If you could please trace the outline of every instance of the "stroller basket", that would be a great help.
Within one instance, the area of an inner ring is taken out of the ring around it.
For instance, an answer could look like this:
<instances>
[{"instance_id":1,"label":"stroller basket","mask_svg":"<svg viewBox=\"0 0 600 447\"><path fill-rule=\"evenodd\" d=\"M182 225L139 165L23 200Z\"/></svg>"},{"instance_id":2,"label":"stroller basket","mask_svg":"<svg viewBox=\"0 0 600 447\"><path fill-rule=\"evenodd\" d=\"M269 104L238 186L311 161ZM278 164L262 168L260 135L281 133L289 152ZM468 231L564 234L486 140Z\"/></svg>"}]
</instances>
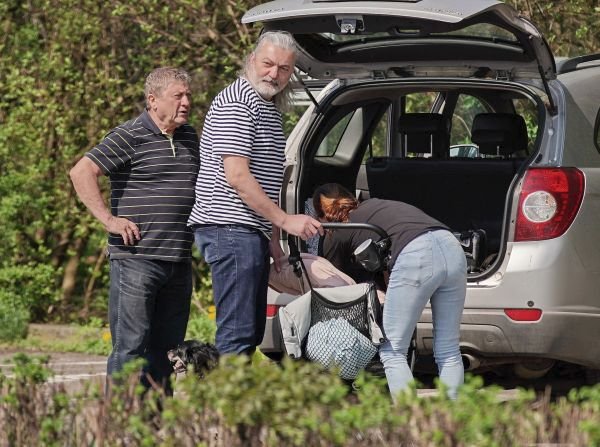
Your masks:
<instances>
[{"instance_id":1,"label":"stroller basket","mask_svg":"<svg viewBox=\"0 0 600 447\"><path fill-rule=\"evenodd\" d=\"M380 365L376 352L378 346L385 341L382 320L382 309L374 282L327 288L313 288L308 274L293 239L288 239L290 250L289 261L298 277L305 277L310 290L292 302L279 309L278 316L286 353L292 358L307 358L328 367L332 362L340 365L342 378L351 378L360 369L365 368L375 372ZM373 273L386 268L389 257L390 242L387 234L381 227L364 223L323 223L323 229L356 229L371 230L381 238L375 243L378 260L376 269L367 268L359 259L355 258L365 269ZM413 333L409 354L411 371L414 367L415 355L415 335ZM312 328L318 328L316 338L308 339ZM374 354L374 359L367 365L370 360Z\"/></svg>"},{"instance_id":2,"label":"stroller basket","mask_svg":"<svg viewBox=\"0 0 600 447\"><path fill-rule=\"evenodd\" d=\"M379 304L375 287L371 282L331 288L320 288L309 291L279 310L279 318L285 350L290 357L297 358L303 357L307 337L311 328L318 324L337 319L344 319L370 340L373 345L378 345L383 341L384 336L376 317L377 309L373 308ZM352 309L352 316L362 313L356 320L360 326L355 326L352 322L343 317L347 306ZM316 312L315 319L313 319L313 305L315 301L320 303ZM364 333L359 328L364 327Z\"/></svg>"},{"instance_id":3,"label":"stroller basket","mask_svg":"<svg viewBox=\"0 0 600 447\"><path fill-rule=\"evenodd\" d=\"M381 321L381 306L377 296L377 291L373 282L341 287L317 289L313 288L297 248L292 239L288 239L290 250L289 262L295 266L296 275L300 276L304 273L310 290L298 299L279 310L279 318L285 347L289 356L297 358L304 356L307 338L310 329L322 323L326 323L336 320L344 320L374 346L378 346L384 339ZM372 230L383 238L387 238L387 234L379 227L367 224L338 224L328 223L323 225L324 228L339 229L358 228Z\"/></svg>"},{"instance_id":4,"label":"stroller basket","mask_svg":"<svg viewBox=\"0 0 600 447\"><path fill-rule=\"evenodd\" d=\"M341 318L347 321L360 332L365 336L370 337L367 300L362 296L352 301L344 303L339 303L328 300L313 289L311 296L311 318L310 327L314 326L318 322L326 321L337 318Z\"/></svg>"}]
</instances>

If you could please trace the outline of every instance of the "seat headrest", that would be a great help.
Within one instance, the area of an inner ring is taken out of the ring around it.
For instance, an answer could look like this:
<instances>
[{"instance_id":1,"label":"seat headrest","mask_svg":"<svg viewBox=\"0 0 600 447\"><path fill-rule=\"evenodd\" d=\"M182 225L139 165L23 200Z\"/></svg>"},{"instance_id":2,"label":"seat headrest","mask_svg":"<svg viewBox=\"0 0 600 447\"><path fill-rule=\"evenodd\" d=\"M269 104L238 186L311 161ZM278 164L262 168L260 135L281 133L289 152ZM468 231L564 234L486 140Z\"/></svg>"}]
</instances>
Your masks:
<instances>
[{"instance_id":1,"label":"seat headrest","mask_svg":"<svg viewBox=\"0 0 600 447\"><path fill-rule=\"evenodd\" d=\"M478 145L480 154L508 156L519 150L526 150L528 142L527 128L524 119L519 115L508 113L483 113L475 116L473 122L471 136L472 142Z\"/></svg>"},{"instance_id":2,"label":"seat headrest","mask_svg":"<svg viewBox=\"0 0 600 447\"><path fill-rule=\"evenodd\" d=\"M408 152L428 154L435 158L445 158L449 152L450 128L450 122L448 118L440 114L430 113L407 113L399 117L398 124L398 131L404 136L405 146L405 150Z\"/></svg>"}]
</instances>

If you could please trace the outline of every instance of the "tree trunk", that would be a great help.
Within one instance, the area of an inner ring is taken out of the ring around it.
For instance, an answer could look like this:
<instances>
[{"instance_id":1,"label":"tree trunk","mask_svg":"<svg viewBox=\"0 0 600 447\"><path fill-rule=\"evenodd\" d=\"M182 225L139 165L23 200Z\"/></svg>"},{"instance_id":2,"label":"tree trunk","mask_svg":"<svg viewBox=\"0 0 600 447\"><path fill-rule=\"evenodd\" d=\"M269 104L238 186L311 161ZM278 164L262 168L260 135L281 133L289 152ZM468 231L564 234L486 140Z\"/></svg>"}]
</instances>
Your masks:
<instances>
[{"instance_id":1,"label":"tree trunk","mask_svg":"<svg viewBox=\"0 0 600 447\"><path fill-rule=\"evenodd\" d=\"M69 304L73 295L76 286L78 269L81 261L81 255L88 239L81 237L76 239L73 245L74 254L70 257L65 266L61 290L62 290L61 303L61 312Z\"/></svg>"},{"instance_id":2,"label":"tree trunk","mask_svg":"<svg viewBox=\"0 0 600 447\"><path fill-rule=\"evenodd\" d=\"M102 247L96 259L93 271L88 281L85 291L83 301L83 305L79 315L82 319L87 320L89 316L89 310L91 301L95 287L95 282L97 277L98 277L103 264L106 258L106 251L105 247Z\"/></svg>"}]
</instances>

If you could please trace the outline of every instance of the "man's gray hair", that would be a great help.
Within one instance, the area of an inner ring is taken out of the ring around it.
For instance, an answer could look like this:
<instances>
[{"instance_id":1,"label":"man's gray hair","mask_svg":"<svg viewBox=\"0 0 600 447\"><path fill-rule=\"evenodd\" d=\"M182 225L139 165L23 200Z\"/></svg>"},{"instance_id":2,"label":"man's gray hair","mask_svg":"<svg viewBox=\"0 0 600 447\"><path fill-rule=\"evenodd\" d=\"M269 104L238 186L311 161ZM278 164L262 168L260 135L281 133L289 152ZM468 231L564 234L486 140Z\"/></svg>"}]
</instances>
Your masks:
<instances>
[{"instance_id":1,"label":"man's gray hair","mask_svg":"<svg viewBox=\"0 0 600 447\"><path fill-rule=\"evenodd\" d=\"M146 100L146 107L149 108L148 97L151 94L156 97L160 96L165 89L173 82L180 82L190 87L191 82L191 77L188 72L180 68L168 67L161 67L153 70L147 77L145 83L144 93Z\"/></svg>"},{"instance_id":2,"label":"man's gray hair","mask_svg":"<svg viewBox=\"0 0 600 447\"><path fill-rule=\"evenodd\" d=\"M289 32L283 31L267 31L260 35L252 52L246 57L243 69L240 74L248 79L249 64L251 58L264 44L268 43L288 51L292 51L297 58L299 51L298 46L294 38ZM296 82L294 79L295 75L293 74L288 83L278 94L273 97L273 101L278 109L283 112L290 111L292 104L293 92Z\"/></svg>"}]
</instances>

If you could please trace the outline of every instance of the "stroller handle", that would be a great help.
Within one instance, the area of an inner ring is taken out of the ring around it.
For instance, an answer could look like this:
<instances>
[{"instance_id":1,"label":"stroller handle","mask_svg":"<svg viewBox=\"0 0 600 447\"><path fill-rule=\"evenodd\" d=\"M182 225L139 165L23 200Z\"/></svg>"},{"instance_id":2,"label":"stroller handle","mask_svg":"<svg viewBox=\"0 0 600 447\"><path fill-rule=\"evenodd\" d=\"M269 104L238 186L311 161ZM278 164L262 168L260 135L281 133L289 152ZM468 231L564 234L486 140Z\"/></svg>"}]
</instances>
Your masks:
<instances>
[{"instance_id":1,"label":"stroller handle","mask_svg":"<svg viewBox=\"0 0 600 447\"><path fill-rule=\"evenodd\" d=\"M334 223L330 222L322 223L322 227L325 229L346 229L369 230L373 231L379 235L383 239L390 237L385 230L380 227L376 225L367 223L337 222Z\"/></svg>"}]
</instances>

